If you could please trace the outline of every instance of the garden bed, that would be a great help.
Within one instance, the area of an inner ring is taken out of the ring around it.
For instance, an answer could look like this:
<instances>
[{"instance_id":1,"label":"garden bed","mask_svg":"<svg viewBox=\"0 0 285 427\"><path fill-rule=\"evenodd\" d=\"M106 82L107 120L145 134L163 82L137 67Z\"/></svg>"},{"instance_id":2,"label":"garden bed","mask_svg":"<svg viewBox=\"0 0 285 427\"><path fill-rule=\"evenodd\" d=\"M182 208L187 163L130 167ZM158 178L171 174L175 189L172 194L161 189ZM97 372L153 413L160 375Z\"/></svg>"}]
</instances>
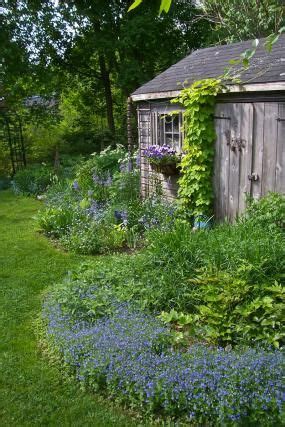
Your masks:
<instances>
[{"instance_id":1,"label":"garden bed","mask_svg":"<svg viewBox=\"0 0 285 427\"><path fill-rule=\"evenodd\" d=\"M267 425L280 425L284 420L283 406L284 386L281 372L284 367L284 325L283 314L285 299L284 285L285 269L284 219L285 201L283 196L270 194L259 202L252 202L244 216L233 225L216 225L193 231L193 223L187 221L175 207L164 203L158 191L155 197L142 201L139 196L137 172L130 164L130 159L117 150L104 153L81 165L72 181L58 182L48 189L46 200L47 206L38 216L39 224L46 235L55 238L67 249L78 253L99 254L115 252L114 256L97 258L96 265L85 264L52 289L45 301L42 320L43 334L50 350L59 354L65 366L69 367L84 387L105 392L149 417L184 421L196 425L260 425L261 420ZM127 247L131 254L119 254Z\"/></svg>"}]
</instances>

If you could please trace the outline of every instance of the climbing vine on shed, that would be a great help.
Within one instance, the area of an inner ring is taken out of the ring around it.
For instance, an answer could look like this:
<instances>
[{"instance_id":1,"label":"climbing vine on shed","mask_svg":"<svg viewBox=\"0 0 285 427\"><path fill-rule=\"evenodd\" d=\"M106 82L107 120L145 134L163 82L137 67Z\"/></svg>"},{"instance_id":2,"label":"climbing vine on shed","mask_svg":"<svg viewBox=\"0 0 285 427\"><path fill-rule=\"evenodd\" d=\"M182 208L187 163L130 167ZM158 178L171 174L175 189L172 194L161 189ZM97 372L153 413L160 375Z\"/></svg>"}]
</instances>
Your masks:
<instances>
[{"instance_id":1,"label":"climbing vine on shed","mask_svg":"<svg viewBox=\"0 0 285 427\"><path fill-rule=\"evenodd\" d=\"M184 136L183 154L181 162L181 176L179 180L179 196L183 209L192 215L209 214L211 210L213 195L212 181L213 173L214 145L216 137L214 125L214 120L215 100L218 93L222 90L223 86L221 80L217 79L205 79L194 83L188 88L183 89L177 98L173 102L182 104L185 108L184 117Z\"/></svg>"}]
</instances>

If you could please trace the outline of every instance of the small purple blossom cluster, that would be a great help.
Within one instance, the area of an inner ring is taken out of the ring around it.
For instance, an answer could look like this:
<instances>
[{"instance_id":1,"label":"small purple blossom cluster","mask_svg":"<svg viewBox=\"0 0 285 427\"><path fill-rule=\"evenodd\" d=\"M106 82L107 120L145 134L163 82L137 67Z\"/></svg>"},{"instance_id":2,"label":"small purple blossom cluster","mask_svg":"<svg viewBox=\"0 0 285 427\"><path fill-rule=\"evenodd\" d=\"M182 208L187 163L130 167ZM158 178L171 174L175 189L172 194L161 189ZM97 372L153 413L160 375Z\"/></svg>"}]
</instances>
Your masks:
<instances>
[{"instance_id":1,"label":"small purple blossom cluster","mask_svg":"<svg viewBox=\"0 0 285 427\"><path fill-rule=\"evenodd\" d=\"M143 227L143 229L147 230L152 228L160 226L159 225L159 219L158 219L154 217L149 217L148 215L144 215L138 219L138 224Z\"/></svg>"},{"instance_id":2,"label":"small purple blossom cluster","mask_svg":"<svg viewBox=\"0 0 285 427\"><path fill-rule=\"evenodd\" d=\"M144 409L150 413L177 418L182 417L200 425L248 425L252 422L257 424L280 425L285 396L285 387L283 379L284 369L284 353L279 350L246 349L238 351L213 348L202 345L193 345L186 351L174 350L171 346L171 333L158 319L135 309L125 302L114 306L113 314L98 319L92 322L77 320L64 312L62 304L45 305L44 315L48 324L48 336L61 352L65 362L75 370L77 378L91 387L104 386L112 395L119 396L125 401Z\"/></svg>"},{"instance_id":3,"label":"small purple blossom cluster","mask_svg":"<svg viewBox=\"0 0 285 427\"><path fill-rule=\"evenodd\" d=\"M126 173L129 173L133 171L134 167L133 166L132 160L131 159L127 159L126 161L120 163L120 168L119 166L120 172Z\"/></svg>"},{"instance_id":4,"label":"small purple blossom cluster","mask_svg":"<svg viewBox=\"0 0 285 427\"><path fill-rule=\"evenodd\" d=\"M105 215L106 205L106 203L94 200L91 203L90 207L86 209L88 216L97 221L99 221L103 219Z\"/></svg>"},{"instance_id":5,"label":"small purple blossom cluster","mask_svg":"<svg viewBox=\"0 0 285 427\"><path fill-rule=\"evenodd\" d=\"M72 185L72 188L77 191L81 190L80 189L80 187L78 181L75 180Z\"/></svg>"},{"instance_id":6,"label":"small purple blossom cluster","mask_svg":"<svg viewBox=\"0 0 285 427\"><path fill-rule=\"evenodd\" d=\"M125 226L129 225L128 224L128 212L125 210L114 210L114 216L117 221L121 223Z\"/></svg>"},{"instance_id":7,"label":"small purple blossom cluster","mask_svg":"<svg viewBox=\"0 0 285 427\"><path fill-rule=\"evenodd\" d=\"M144 151L144 155L149 159L150 163L156 164L167 163L176 162L178 159L178 157L175 149L174 149L168 145L164 144L165 145L152 145L145 149Z\"/></svg>"},{"instance_id":8,"label":"small purple blossom cluster","mask_svg":"<svg viewBox=\"0 0 285 427\"><path fill-rule=\"evenodd\" d=\"M103 176L103 177L96 174L93 174L92 178L94 183L95 184L103 186L110 186L112 183L112 177L109 172L106 176Z\"/></svg>"}]
</instances>

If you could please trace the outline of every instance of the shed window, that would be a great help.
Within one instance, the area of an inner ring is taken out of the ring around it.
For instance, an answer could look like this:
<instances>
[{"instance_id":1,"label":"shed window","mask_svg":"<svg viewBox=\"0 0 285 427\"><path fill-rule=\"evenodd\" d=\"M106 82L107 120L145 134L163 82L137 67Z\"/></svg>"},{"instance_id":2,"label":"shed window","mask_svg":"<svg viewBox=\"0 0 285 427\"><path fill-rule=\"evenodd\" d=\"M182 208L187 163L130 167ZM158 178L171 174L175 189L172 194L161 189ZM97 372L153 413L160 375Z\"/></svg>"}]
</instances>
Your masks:
<instances>
[{"instance_id":1,"label":"shed window","mask_svg":"<svg viewBox=\"0 0 285 427\"><path fill-rule=\"evenodd\" d=\"M180 152L182 144L182 113L177 114L157 114L157 128L156 143L160 145L166 144L171 146Z\"/></svg>"}]
</instances>

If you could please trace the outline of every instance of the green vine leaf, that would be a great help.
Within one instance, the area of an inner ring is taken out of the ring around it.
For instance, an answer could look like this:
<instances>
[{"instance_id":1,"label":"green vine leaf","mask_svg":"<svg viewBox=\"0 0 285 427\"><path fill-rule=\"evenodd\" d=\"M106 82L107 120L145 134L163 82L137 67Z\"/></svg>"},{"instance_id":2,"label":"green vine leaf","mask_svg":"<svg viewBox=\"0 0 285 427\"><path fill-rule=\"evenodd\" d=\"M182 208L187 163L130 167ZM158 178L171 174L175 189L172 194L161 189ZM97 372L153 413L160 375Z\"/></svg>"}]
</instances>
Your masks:
<instances>
[{"instance_id":1,"label":"green vine leaf","mask_svg":"<svg viewBox=\"0 0 285 427\"><path fill-rule=\"evenodd\" d=\"M172 0L161 0L161 3L159 13L160 15L163 11L167 13L168 13L169 10L171 6L172 2Z\"/></svg>"},{"instance_id":2,"label":"green vine leaf","mask_svg":"<svg viewBox=\"0 0 285 427\"><path fill-rule=\"evenodd\" d=\"M186 216L207 215L211 213L212 202L213 198L212 179L214 152L214 144L216 137L213 116L214 118L215 101L217 94L224 88L220 79L205 79L194 83L188 88L182 90L178 97L171 102L182 104L185 108L184 117L184 128L185 134L181 164L181 168L182 174L179 180L179 199L183 210L186 214Z\"/></svg>"},{"instance_id":3,"label":"green vine leaf","mask_svg":"<svg viewBox=\"0 0 285 427\"><path fill-rule=\"evenodd\" d=\"M128 13L129 12L137 7L141 4L143 0L135 0L128 9Z\"/></svg>"}]
</instances>

